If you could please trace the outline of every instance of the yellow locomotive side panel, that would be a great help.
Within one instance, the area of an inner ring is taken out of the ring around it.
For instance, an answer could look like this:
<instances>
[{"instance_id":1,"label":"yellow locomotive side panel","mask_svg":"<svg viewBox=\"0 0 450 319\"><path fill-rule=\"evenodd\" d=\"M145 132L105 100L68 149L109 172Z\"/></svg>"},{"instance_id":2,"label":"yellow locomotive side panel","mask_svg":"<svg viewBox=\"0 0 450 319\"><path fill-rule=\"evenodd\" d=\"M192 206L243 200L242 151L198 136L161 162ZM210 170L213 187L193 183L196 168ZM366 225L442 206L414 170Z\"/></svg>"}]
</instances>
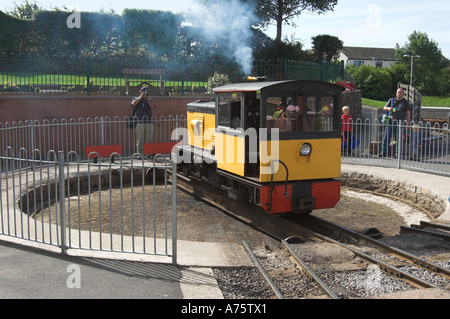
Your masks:
<instances>
[{"instance_id":1,"label":"yellow locomotive side panel","mask_svg":"<svg viewBox=\"0 0 450 319\"><path fill-rule=\"evenodd\" d=\"M217 167L228 172L233 173L240 176L244 176L245 154L244 150L245 144L245 138L232 135L224 134L216 131L215 140L216 147L215 150L215 155L217 162Z\"/></svg>"},{"instance_id":2,"label":"yellow locomotive side panel","mask_svg":"<svg viewBox=\"0 0 450 319\"><path fill-rule=\"evenodd\" d=\"M286 165L289 171L289 180L311 180L316 179L339 178L341 174L341 139L316 139L314 140L282 140L278 142L279 146L278 150L279 154L278 159ZM265 158L261 157L260 182L271 182L271 173L270 162L263 163ZM277 182L286 180L286 169L276 161L272 162L277 170L272 180ZM311 144L312 150L310 155L304 157L300 153L300 148L305 143ZM260 142L260 146L261 154L266 154L271 157L270 149L267 151L267 142Z\"/></svg>"},{"instance_id":3,"label":"yellow locomotive side panel","mask_svg":"<svg viewBox=\"0 0 450 319\"><path fill-rule=\"evenodd\" d=\"M188 144L190 145L204 149L211 150L214 144L215 136L215 115L213 114L199 113L187 112L187 125L189 136Z\"/></svg>"}]
</instances>

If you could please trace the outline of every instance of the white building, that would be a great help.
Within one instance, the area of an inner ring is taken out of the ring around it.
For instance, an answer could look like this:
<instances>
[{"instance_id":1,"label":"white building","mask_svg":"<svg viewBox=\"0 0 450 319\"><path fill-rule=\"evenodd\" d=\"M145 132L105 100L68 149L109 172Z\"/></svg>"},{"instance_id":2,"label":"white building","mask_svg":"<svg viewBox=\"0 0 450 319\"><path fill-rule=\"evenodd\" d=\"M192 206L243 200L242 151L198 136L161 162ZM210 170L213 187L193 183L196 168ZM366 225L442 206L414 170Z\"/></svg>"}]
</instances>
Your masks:
<instances>
[{"instance_id":1,"label":"white building","mask_svg":"<svg viewBox=\"0 0 450 319\"><path fill-rule=\"evenodd\" d=\"M396 48L388 49L390 48L380 48L358 47L354 47L344 46L340 53L339 58L340 61L344 61L345 66L355 65L356 66L367 65L381 67L389 67L397 61L395 58ZM398 48L398 44L396 47Z\"/></svg>"}]
</instances>

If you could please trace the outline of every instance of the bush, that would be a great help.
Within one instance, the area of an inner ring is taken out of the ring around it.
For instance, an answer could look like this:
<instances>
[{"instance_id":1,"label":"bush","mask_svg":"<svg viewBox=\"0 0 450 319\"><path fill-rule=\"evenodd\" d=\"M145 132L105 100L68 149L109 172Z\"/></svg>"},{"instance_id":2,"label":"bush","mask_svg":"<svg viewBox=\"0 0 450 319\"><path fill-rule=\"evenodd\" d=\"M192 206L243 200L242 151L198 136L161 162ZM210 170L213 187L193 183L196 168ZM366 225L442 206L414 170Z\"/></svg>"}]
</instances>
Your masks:
<instances>
[{"instance_id":1,"label":"bush","mask_svg":"<svg viewBox=\"0 0 450 319\"><path fill-rule=\"evenodd\" d=\"M227 84L231 83L231 81L229 79L228 75L224 74L219 74L216 70L214 74L212 77L208 78L208 93L213 93L213 88L214 88Z\"/></svg>"},{"instance_id":2,"label":"bush","mask_svg":"<svg viewBox=\"0 0 450 319\"><path fill-rule=\"evenodd\" d=\"M438 82L437 91L440 96L450 96L450 68L447 68L442 70L438 78Z\"/></svg>"},{"instance_id":3,"label":"bush","mask_svg":"<svg viewBox=\"0 0 450 319\"><path fill-rule=\"evenodd\" d=\"M14 85L7 86L7 87L6 91L9 92L13 93L21 91L20 90L20 89L17 85L13 84Z\"/></svg>"},{"instance_id":4,"label":"bush","mask_svg":"<svg viewBox=\"0 0 450 319\"><path fill-rule=\"evenodd\" d=\"M399 64L400 65L395 65L390 68L376 68L378 67L364 65L359 67L351 66L347 69L348 71L355 80L355 84L362 92L362 97L375 100L386 100L395 95L395 90L396 92L398 82L407 83L405 77L406 72L404 66Z\"/></svg>"}]
</instances>

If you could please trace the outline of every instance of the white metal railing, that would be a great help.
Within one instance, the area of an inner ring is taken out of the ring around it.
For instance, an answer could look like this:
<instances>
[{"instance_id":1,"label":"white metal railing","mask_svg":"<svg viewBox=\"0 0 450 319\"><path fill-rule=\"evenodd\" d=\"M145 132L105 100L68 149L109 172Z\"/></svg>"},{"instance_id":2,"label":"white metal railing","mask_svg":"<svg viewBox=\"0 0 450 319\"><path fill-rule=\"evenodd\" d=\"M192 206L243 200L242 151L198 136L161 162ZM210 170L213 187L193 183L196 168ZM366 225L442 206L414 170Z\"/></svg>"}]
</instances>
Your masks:
<instances>
[{"instance_id":1,"label":"white metal railing","mask_svg":"<svg viewBox=\"0 0 450 319\"><path fill-rule=\"evenodd\" d=\"M171 257L176 264L177 217L176 202L176 175L172 183L168 183L166 171L174 169L169 157L157 154L152 160L120 157L112 161L100 161L96 163L89 161L79 161L80 157L74 151L69 154L49 152L48 157L53 160L43 160L41 155L37 150L31 160L23 148L17 157L12 152L12 157L0 156L2 171L0 187L0 234L59 247L64 254L67 249L79 249L147 254ZM158 175L162 180L157 182ZM64 160L70 157L70 162Z\"/></svg>"},{"instance_id":2,"label":"white metal railing","mask_svg":"<svg viewBox=\"0 0 450 319\"><path fill-rule=\"evenodd\" d=\"M70 120L34 121L0 124L0 169L1 173L0 188L0 235L13 237L59 247L64 254L67 249L81 249L149 254L170 257L176 263L177 232L176 207L176 176L168 183L166 171L174 169L175 162L171 162L170 148L175 142L171 140L171 131L186 125L185 117L152 118L154 126L154 136L152 145L166 145L164 154L158 153L149 158L136 153L135 130L127 128L127 118L105 118ZM101 154L102 147L115 146L113 154Z\"/></svg>"},{"instance_id":3,"label":"white metal railing","mask_svg":"<svg viewBox=\"0 0 450 319\"><path fill-rule=\"evenodd\" d=\"M66 155L70 152L76 152L80 157L87 158L89 154L86 154L86 147L97 146L120 145L123 156L129 157L137 152L136 147L136 131L127 127L128 117L123 118L115 117L95 117L97 118L77 119L58 119L38 121L39 120L0 123L0 154L4 153L7 147L11 147L15 154L19 154L20 149L26 150L28 154L32 154L34 150L38 150L44 155L51 151L63 151ZM152 116L152 122L154 126L153 143L164 143L171 142L171 135L172 131L179 127L186 127L186 120L185 116Z\"/></svg>"},{"instance_id":4,"label":"white metal railing","mask_svg":"<svg viewBox=\"0 0 450 319\"><path fill-rule=\"evenodd\" d=\"M411 122L409 125L405 122L399 122L395 121L389 124L385 124L378 120L372 121L358 119L348 124L351 128L351 132L344 132L343 135L347 143L342 144L342 161L345 163L354 163L358 164L391 167L414 170L436 174L450 176L450 133L448 124L417 123ZM388 143L383 150L383 140L388 132L392 135L389 145Z\"/></svg>"},{"instance_id":5,"label":"white metal railing","mask_svg":"<svg viewBox=\"0 0 450 319\"><path fill-rule=\"evenodd\" d=\"M126 127L127 119L96 118L85 120L59 120L39 122L35 121L0 124L0 166L1 170L0 197L0 235L10 236L60 247L62 252L68 249L86 249L141 253L170 256L176 261L176 187L171 187L165 178L162 186L155 181L157 170L176 170L176 162L159 155L150 160L136 153L134 130ZM450 145L449 126L427 123L393 123L388 126L376 120L372 122L359 120L349 123L352 131L344 134L348 147L343 145L341 162L369 165L402 168L450 176ZM182 117L152 119L155 126L154 143L169 143L174 129L186 126L186 119ZM98 146L119 145L119 152L100 161L92 161L92 155L101 155L95 150L87 154L87 147ZM392 128L393 138L383 155L382 141L388 127Z\"/></svg>"}]
</instances>

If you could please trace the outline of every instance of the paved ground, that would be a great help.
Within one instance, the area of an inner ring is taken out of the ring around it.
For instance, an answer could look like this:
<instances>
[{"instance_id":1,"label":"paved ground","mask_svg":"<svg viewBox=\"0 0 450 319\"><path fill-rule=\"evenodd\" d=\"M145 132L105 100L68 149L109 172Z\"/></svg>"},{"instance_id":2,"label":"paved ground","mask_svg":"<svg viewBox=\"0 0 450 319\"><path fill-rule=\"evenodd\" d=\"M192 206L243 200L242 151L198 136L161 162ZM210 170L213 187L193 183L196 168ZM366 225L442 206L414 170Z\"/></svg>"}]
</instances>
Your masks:
<instances>
[{"instance_id":1,"label":"paved ground","mask_svg":"<svg viewBox=\"0 0 450 319\"><path fill-rule=\"evenodd\" d=\"M178 267L168 263L133 261L91 258L76 256L62 256L56 253L17 245L6 241L11 239L0 235L0 298L111 298L190 299L223 298L212 273L211 267L223 265L241 266L251 262L240 244L212 243L180 241L178 245ZM343 170L357 171L380 177L404 181L413 185L417 184L446 199L450 193L450 178L415 172L410 172L394 169L388 169L350 165L343 165ZM440 218L450 222L450 202L446 211Z\"/></svg>"},{"instance_id":2,"label":"paved ground","mask_svg":"<svg viewBox=\"0 0 450 319\"><path fill-rule=\"evenodd\" d=\"M182 274L181 268L172 265L162 264L131 262L116 260L63 256L53 253L25 247L0 241L0 298L16 299L27 298L50 298L54 299L93 298L149 298L154 299L167 298L178 299L183 297L180 285Z\"/></svg>"}]
</instances>

